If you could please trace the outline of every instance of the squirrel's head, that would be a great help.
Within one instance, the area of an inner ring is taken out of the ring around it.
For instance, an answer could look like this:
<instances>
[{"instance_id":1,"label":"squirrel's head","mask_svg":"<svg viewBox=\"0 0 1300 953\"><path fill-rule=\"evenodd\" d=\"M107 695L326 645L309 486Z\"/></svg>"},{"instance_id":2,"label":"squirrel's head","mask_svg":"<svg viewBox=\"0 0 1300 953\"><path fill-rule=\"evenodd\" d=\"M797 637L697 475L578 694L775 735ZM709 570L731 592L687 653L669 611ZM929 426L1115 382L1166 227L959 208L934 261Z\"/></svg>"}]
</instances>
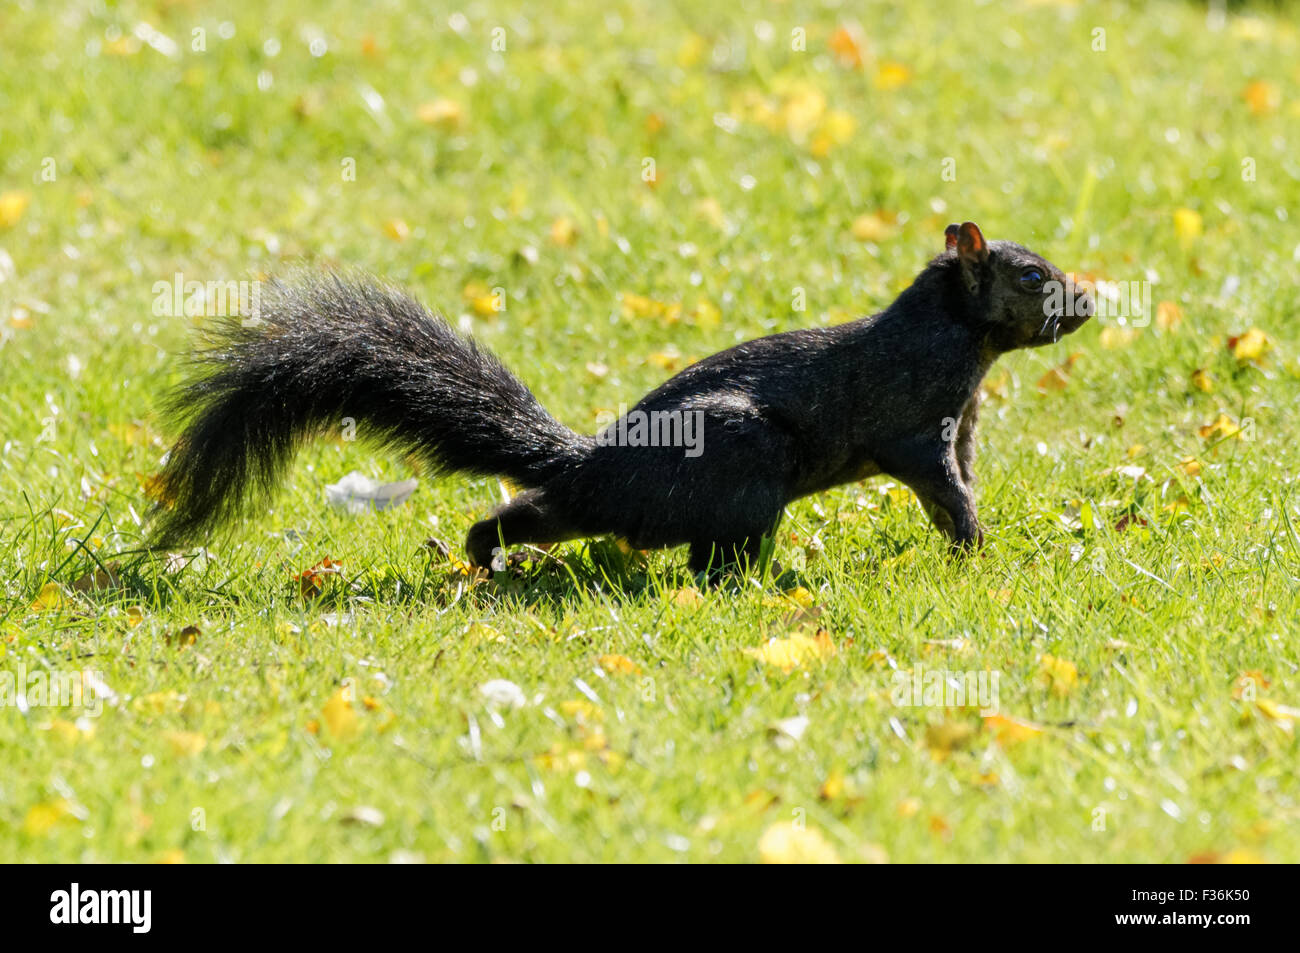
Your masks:
<instances>
[{"instance_id":1,"label":"squirrel's head","mask_svg":"<svg viewBox=\"0 0 1300 953\"><path fill-rule=\"evenodd\" d=\"M986 241L976 223L966 222L960 225L952 224L946 230L946 254L956 258L955 273L962 289L972 302L973 310L988 327L988 343L999 352L1051 344L1082 326L1094 313L1094 302L1086 290L1078 286L1052 263L1020 245L1006 241Z\"/></svg>"}]
</instances>

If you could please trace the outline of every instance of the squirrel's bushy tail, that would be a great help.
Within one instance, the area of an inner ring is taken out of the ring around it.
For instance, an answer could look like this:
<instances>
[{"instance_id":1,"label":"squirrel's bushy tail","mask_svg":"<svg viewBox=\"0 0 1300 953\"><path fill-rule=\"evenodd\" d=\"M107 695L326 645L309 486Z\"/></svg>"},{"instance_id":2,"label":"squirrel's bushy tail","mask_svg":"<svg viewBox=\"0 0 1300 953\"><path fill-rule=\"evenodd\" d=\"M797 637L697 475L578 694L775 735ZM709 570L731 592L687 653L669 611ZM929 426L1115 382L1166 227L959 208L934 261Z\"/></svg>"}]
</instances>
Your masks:
<instances>
[{"instance_id":1,"label":"squirrel's bushy tail","mask_svg":"<svg viewBox=\"0 0 1300 953\"><path fill-rule=\"evenodd\" d=\"M186 426L159 476L153 543L166 548L200 539L268 494L279 483L299 443L312 435L343 430L346 417L354 420L357 435L418 453L433 469L505 476L525 487L536 486L583 458L591 438L579 436L556 421L500 362L398 290L366 278L332 275L264 285L257 322L232 318L207 335L207 346L195 354L196 375L170 397L169 411Z\"/></svg>"}]
</instances>

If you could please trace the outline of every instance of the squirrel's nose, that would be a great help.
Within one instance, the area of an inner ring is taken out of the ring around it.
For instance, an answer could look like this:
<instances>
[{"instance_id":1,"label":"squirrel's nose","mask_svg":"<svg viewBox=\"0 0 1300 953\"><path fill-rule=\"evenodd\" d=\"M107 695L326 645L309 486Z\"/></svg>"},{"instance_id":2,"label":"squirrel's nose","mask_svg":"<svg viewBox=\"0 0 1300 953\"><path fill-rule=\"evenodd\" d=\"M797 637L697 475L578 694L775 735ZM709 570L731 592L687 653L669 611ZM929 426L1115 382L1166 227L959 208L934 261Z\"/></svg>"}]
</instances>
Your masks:
<instances>
[{"instance_id":1,"label":"squirrel's nose","mask_svg":"<svg viewBox=\"0 0 1300 953\"><path fill-rule=\"evenodd\" d=\"M1090 317L1094 314L1095 302L1087 289L1069 281L1067 287L1067 293L1074 303L1073 313L1077 316Z\"/></svg>"}]
</instances>

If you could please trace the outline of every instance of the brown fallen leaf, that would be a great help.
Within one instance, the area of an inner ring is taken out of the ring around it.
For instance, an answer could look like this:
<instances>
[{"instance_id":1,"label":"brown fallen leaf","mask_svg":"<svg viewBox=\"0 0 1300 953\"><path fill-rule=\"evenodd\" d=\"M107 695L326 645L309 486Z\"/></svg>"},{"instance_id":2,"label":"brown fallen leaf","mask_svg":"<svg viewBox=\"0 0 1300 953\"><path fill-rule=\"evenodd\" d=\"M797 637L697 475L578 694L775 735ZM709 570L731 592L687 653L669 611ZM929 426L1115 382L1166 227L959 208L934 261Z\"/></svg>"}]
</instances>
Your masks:
<instances>
[{"instance_id":1,"label":"brown fallen leaf","mask_svg":"<svg viewBox=\"0 0 1300 953\"><path fill-rule=\"evenodd\" d=\"M173 634L169 633L166 637L167 643L177 648L183 648L197 644L198 637L201 635L201 629L195 625L187 625L177 633Z\"/></svg>"},{"instance_id":2,"label":"brown fallen leaf","mask_svg":"<svg viewBox=\"0 0 1300 953\"><path fill-rule=\"evenodd\" d=\"M1058 391L1063 390L1068 386L1070 375L1075 364L1081 356L1081 352L1076 352L1069 355L1064 362L1045 373L1037 382L1036 388L1042 395L1052 391Z\"/></svg>"},{"instance_id":3,"label":"brown fallen leaf","mask_svg":"<svg viewBox=\"0 0 1300 953\"><path fill-rule=\"evenodd\" d=\"M120 575L120 562L112 562L105 566L88 573L79 578L72 583L73 590L79 592L99 591L119 588L121 584Z\"/></svg>"},{"instance_id":4,"label":"brown fallen leaf","mask_svg":"<svg viewBox=\"0 0 1300 953\"><path fill-rule=\"evenodd\" d=\"M968 722L946 721L929 724L926 728L926 744L934 761L942 761L954 751L967 746L975 735L975 730Z\"/></svg>"},{"instance_id":5,"label":"brown fallen leaf","mask_svg":"<svg viewBox=\"0 0 1300 953\"><path fill-rule=\"evenodd\" d=\"M305 571L294 574L293 579L299 583L300 593L304 598L316 597L322 594L329 577L342 575L342 563L331 559L327 556L320 562Z\"/></svg>"},{"instance_id":6,"label":"brown fallen leaf","mask_svg":"<svg viewBox=\"0 0 1300 953\"><path fill-rule=\"evenodd\" d=\"M840 65L846 68L855 69L861 68L863 64L863 56L862 45L856 29L846 26L840 26L831 35L828 41L828 46Z\"/></svg>"}]
</instances>

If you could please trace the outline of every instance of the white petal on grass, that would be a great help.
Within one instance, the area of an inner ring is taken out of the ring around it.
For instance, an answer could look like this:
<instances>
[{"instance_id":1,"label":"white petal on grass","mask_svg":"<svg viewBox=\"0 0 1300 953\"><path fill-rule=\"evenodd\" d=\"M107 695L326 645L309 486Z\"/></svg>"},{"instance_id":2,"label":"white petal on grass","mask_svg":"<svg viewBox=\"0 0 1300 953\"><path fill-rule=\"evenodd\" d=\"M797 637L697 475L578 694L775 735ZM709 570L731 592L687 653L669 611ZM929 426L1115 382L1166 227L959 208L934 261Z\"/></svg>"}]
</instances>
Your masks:
<instances>
[{"instance_id":1,"label":"white petal on grass","mask_svg":"<svg viewBox=\"0 0 1300 953\"><path fill-rule=\"evenodd\" d=\"M385 816L382 811L372 806L366 805L359 805L344 813L339 820L344 824L374 827L382 826L385 820Z\"/></svg>"},{"instance_id":2,"label":"white petal on grass","mask_svg":"<svg viewBox=\"0 0 1300 953\"><path fill-rule=\"evenodd\" d=\"M526 704L526 699L520 687L509 680L501 679L494 679L480 686L480 693L489 705L499 707L520 708Z\"/></svg>"},{"instance_id":3,"label":"white petal on grass","mask_svg":"<svg viewBox=\"0 0 1300 953\"><path fill-rule=\"evenodd\" d=\"M779 720L769 728L769 735L776 746L783 750L792 750L802 738L810 724L810 719L805 716L796 716Z\"/></svg>"},{"instance_id":4,"label":"white petal on grass","mask_svg":"<svg viewBox=\"0 0 1300 953\"><path fill-rule=\"evenodd\" d=\"M383 484L373 480L359 472L354 471L344 476L338 483L326 485L326 496L331 505L344 509L351 514L358 514L372 509L382 510L402 504L413 494L419 483L414 478L399 482Z\"/></svg>"},{"instance_id":5,"label":"white petal on grass","mask_svg":"<svg viewBox=\"0 0 1300 953\"><path fill-rule=\"evenodd\" d=\"M133 28L133 32L136 37L156 51L170 58L176 58L179 54L179 47L175 41L149 24L141 21Z\"/></svg>"}]
</instances>

